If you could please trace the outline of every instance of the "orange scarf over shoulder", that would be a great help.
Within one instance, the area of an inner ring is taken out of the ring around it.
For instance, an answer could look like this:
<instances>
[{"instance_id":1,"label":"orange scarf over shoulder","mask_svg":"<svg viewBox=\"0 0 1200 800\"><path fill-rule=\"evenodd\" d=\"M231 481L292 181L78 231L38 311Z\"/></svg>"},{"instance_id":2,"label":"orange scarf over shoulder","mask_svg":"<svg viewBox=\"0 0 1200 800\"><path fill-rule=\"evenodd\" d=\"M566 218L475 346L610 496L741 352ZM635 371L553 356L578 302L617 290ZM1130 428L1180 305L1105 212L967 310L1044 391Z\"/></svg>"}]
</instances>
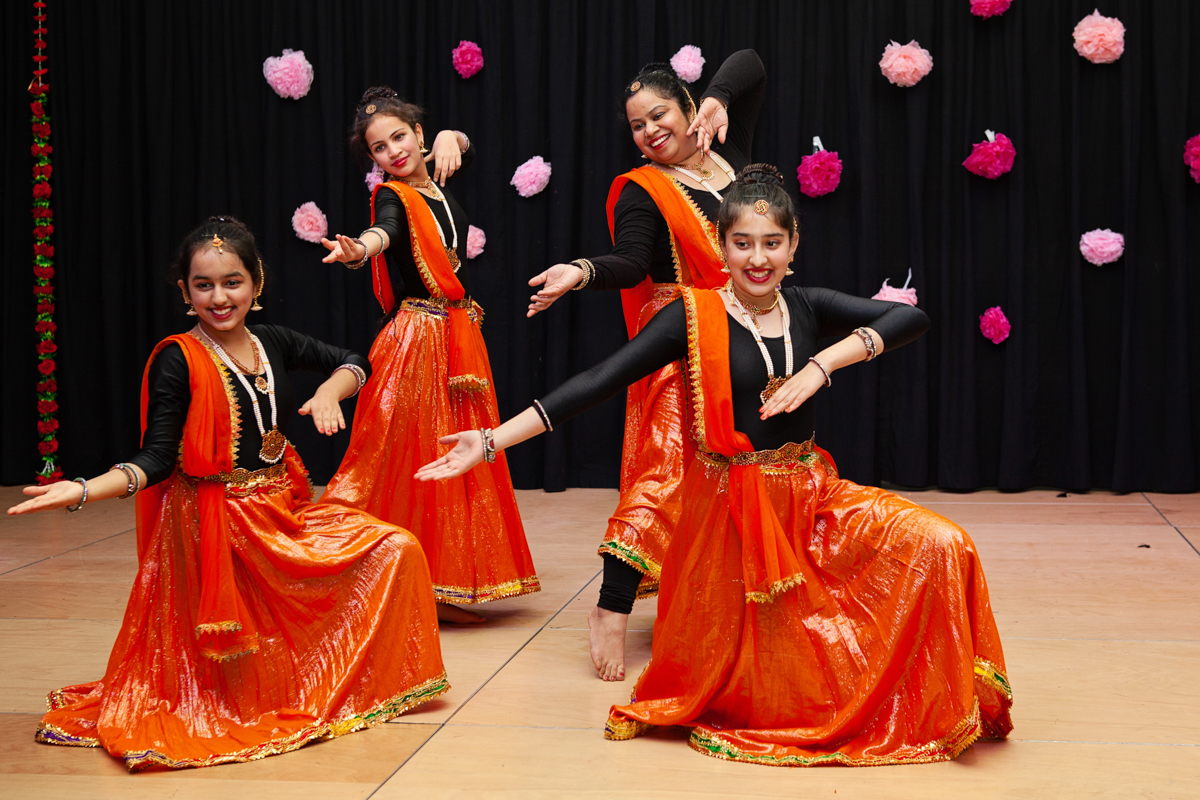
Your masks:
<instances>
[{"instance_id":1,"label":"orange scarf over shoulder","mask_svg":"<svg viewBox=\"0 0 1200 800\"><path fill-rule=\"evenodd\" d=\"M201 480L197 482L197 501L200 518L201 587L195 630L201 653L216 660L232 658L259 650L257 632L236 584L225 504L225 483ZM191 398L183 433L181 470L198 479L234 470L232 412L222 377L205 346L192 335L182 334L169 337L158 344L147 362L141 389L141 425L144 438L147 421L150 365L161 350L171 343L180 345L188 365ZM168 479L137 494L138 561L144 559L153 527L157 524L163 499L170 484Z\"/></svg>"},{"instance_id":2,"label":"orange scarf over shoulder","mask_svg":"<svg viewBox=\"0 0 1200 800\"><path fill-rule=\"evenodd\" d=\"M372 196L372 225L375 221L375 194L385 187L397 194L404 206L408 220L412 255L427 289L432 297L441 297L451 301L463 301L466 296L465 290L452 268L433 215L420 192L402 181L390 181L377 186ZM451 383L464 382L476 385L487 385L488 363L482 337L470 329L474 323L469 308L448 307L449 318L449 374ZM386 313L392 310L396 303L383 251L371 259L375 295Z\"/></svg>"},{"instance_id":3,"label":"orange scarf over shoulder","mask_svg":"<svg viewBox=\"0 0 1200 800\"><path fill-rule=\"evenodd\" d=\"M688 322L688 378L695 408L695 433L701 447L728 458L755 451L746 434L735 430L729 362L729 333L726 307L717 292L684 287L682 291ZM728 495L731 519L741 539L744 583L747 601L770 602L779 594L799 585L802 580L800 563L770 501L759 464L735 464L729 466Z\"/></svg>"},{"instance_id":4,"label":"orange scarf over shoulder","mask_svg":"<svg viewBox=\"0 0 1200 800\"><path fill-rule=\"evenodd\" d=\"M708 220L671 178L652 166L647 165L618 176L611 186L607 203L607 211L610 233L615 243L615 209L622 190L630 180L648 192L667 223L677 270L677 281L704 289L714 289L724 285L728 277L722 272L723 258L714 223ZM636 335L640 312L653 295L653 281L648 277L636 287L622 290L622 304L630 338Z\"/></svg>"}]
</instances>

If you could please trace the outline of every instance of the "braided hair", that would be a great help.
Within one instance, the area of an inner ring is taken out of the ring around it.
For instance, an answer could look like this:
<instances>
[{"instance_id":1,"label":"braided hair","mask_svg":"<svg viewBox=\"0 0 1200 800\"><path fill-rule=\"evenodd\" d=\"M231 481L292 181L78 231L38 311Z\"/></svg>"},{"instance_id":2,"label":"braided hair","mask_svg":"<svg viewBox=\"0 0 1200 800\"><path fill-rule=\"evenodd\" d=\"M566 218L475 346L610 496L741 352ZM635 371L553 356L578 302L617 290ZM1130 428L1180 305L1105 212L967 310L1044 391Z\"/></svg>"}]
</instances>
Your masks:
<instances>
[{"instance_id":1,"label":"braided hair","mask_svg":"<svg viewBox=\"0 0 1200 800\"><path fill-rule=\"evenodd\" d=\"M784 180L778 169L772 165L764 163L749 164L740 171L724 195L717 217L718 236L723 239L729 227L735 223L748 208L753 208L758 201L766 201L771 220L781 228L792 231L794 236L799 232L794 204L791 197L783 188Z\"/></svg>"},{"instance_id":2,"label":"braided hair","mask_svg":"<svg viewBox=\"0 0 1200 800\"><path fill-rule=\"evenodd\" d=\"M221 250L228 249L238 256L246 270L250 273L256 288L261 288L265 277L263 264L254 235L244 223L229 215L210 217L186 236L181 244L171 270L186 286L189 282L192 260L198 250L214 246L214 237L220 240Z\"/></svg>"},{"instance_id":3,"label":"braided hair","mask_svg":"<svg viewBox=\"0 0 1200 800\"><path fill-rule=\"evenodd\" d=\"M668 62L650 62L624 87L622 98L621 120L626 121L625 109L627 101L642 89L648 89L661 98L675 101L688 119L695 115L696 107L685 85Z\"/></svg>"},{"instance_id":4,"label":"braided hair","mask_svg":"<svg viewBox=\"0 0 1200 800\"><path fill-rule=\"evenodd\" d=\"M370 158L365 137L367 128L380 116L389 116L397 118L408 125L414 132L423 119L424 111L418 105L404 101L394 90L386 86L370 87L364 92L357 106L351 129L349 143L353 157L358 161L365 164Z\"/></svg>"}]
</instances>

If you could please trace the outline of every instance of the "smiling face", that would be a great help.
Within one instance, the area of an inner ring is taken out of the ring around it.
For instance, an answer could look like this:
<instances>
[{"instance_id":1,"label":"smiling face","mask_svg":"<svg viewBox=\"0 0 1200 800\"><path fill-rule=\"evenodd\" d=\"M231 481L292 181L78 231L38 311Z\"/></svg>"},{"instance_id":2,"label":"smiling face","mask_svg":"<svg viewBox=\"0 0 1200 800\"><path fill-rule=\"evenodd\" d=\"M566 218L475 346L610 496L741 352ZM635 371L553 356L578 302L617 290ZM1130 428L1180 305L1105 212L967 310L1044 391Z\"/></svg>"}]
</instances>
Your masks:
<instances>
[{"instance_id":1,"label":"smiling face","mask_svg":"<svg viewBox=\"0 0 1200 800\"><path fill-rule=\"evenodd\" d=\"M423 133L419 124L414 128L397 117L382 114L371 122L364 132L364 137L369 155L384 172L396 178L409 178L420 179L427 176L425 165L420 149Z\"/></svg>"},{"instance_id":2,"label":"smiling face","mask_svg":"<svg viewBox=\"0 0 1200 800\"><path fill-rule=\"evenodd\" d=\"M694 140L685 134L691 121L675 100L661 97L649 88L643 88L626 100L626 112L634 142L646 157L661 164L677 164L689 159L694 159L698 149Z\"/></svg>"},{"instance_id":3,"label":"smiling face","mask_svg":"<svg viewBox=\"0 0 1200 800\"><path fill-rule=\"evenodd\" d=\"M722 245L735 289L745 298L769 298L786 273L789 263L798 245L799 238L777 224L770 213L760 214L748 206L736 221L727 228Z\"/></svg>"},{"instance_id":4,"label":"smiling face","mask_svg":"<svg viewBox=\"0 0 1200 800\"><path fill-rule=\"evenodd\" d=\"M257 288L252 275L243 264L241 258L227 245L222 253L210 245L204 244L198 248L192 256L187 283L181 280L177 282L189 298L202 324L213 331L228 332L235 331L244 325L244 319L254 301Z\"/></svg>"}]
</instances>

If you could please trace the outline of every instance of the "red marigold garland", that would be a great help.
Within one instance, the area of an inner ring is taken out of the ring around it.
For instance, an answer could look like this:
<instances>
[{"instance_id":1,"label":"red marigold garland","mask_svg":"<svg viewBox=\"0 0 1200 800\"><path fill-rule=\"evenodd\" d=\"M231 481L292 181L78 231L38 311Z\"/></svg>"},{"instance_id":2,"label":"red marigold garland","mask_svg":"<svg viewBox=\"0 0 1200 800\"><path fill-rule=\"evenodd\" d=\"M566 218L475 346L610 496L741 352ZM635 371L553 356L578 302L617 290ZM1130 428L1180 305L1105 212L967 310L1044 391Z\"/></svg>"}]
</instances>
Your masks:
<instances>
[{"instance_id":1,"label":"red marigold garland","mask_svg":"<svg viewBox=\"0 0 1200 800\"><path fill-rule=\"evenodd\" d=\"M33 139L32 200L34 267L34 293L37 305L36 326L39 381L37 385L39 452L43 460L43 467L36 477L37 483L42 485L61 480L63 472L57 464L58 439L56 361L53 279L54 274L53 217L50 200L52 192L50 178L52 173L49 118L43 105L50 86L44 79L46 73L46 2L34 2L35 40L34 77L28 88L34 99L31 105L31 123Z\"/></svg>"}]
</instances>

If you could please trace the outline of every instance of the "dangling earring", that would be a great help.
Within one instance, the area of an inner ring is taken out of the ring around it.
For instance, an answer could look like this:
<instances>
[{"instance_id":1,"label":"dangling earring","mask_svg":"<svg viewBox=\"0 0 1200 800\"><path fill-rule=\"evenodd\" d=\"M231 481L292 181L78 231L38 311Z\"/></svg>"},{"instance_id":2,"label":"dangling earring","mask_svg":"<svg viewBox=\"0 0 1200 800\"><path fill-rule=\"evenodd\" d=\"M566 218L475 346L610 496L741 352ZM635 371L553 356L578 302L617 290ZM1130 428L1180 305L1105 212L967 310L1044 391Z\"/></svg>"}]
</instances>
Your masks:
<instances>
[{"instance_id":1,"label":"dangling earring","mask_svg":"<svg viewBox=\"0 0 1200 800\"><path fill-rule=\"evenodd\" d=\"M785 272L785 276L790 276L794 274L794 270L789 267ZM788 265L789 264L793 263L794 259L794 253L789 259Z\"/></svg>"},{"instance_id":2,"label":"dangling earring","mask_svg":"<svg viewBox=\"0 0 1200 800\"><path fill-rule=\"evenodd\" d=\"M425 156L429 152L426 148L422 139L419 143L420 153Z\"/></svg>"},{"instance_id":3,"label":"dangling earring","mask_svg":"<svg viewBox=\"0 0 1200 800\"><path fill-rule=\"evenodd\" d=\"M726 274L731 274L728 262L726 257L722 253L722 266L721 271Z\"/></svg>"},{"instance_id":4,"label":"dangling earring","mask_svg":"<svg viewBox=\"0 0 1200 800\"><path fill-rule=\"evenodd\" d=\"M252 311L259 311L263 310L258 301L265 286L265 275L263 271L261 257L258 262L260 270L260 282L258 290L254 298L254 302L250 309Z\"/></svg>"},{"instance_id":5,"label":"dangling earring","mask_svg":"<svg viewBox=\"0 0 1200 800\"><path fill-rule=\"evenodd\" d=\"M188 306L187 315L192 316L198 316L198 314L193 307L189 298L186 292L181 290L184 303Z\"/></svg>"}]
</instances>

